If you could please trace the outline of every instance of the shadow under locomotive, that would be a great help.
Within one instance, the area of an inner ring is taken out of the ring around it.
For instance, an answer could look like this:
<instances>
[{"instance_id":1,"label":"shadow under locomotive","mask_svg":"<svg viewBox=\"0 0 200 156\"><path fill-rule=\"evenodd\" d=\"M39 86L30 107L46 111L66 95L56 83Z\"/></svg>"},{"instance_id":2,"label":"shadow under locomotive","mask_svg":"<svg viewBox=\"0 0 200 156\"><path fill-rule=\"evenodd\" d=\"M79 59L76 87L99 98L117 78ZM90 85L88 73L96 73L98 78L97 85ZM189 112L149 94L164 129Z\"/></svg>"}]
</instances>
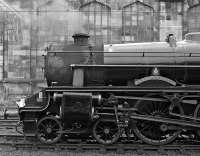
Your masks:
<instances>
[{"instance_id":1,"label":"shadow under locomotive","mask_svg":"<svg viewBox=\"0 0 200 156\"><path fill-rule=\"evenodd\" d=\"M84 34L76 34L73 36L75 41L74 44L65 46L62 51L53 51L50 49L45 57L45 75L48 83L48 87L30 97L21 100L19 108L19 115L24 127L23 131L25 135L36 135L41 142L49 144L59 141L62 135L66 135L70 138L75 136L82 137L87 137L91 136L100 143L105 144L111 144L116 142L121 137L128 139L134 136L148 144L161 145L169 143L174 140L183 132L189 135L192 134L198 138L200 125L200 60L200 33L190 33L185 36L185 40L178 42L169 38L168 42L137 43L104 45L92 46L88 44L88 40L89 36Z\"/></svg>"}]
</instances>

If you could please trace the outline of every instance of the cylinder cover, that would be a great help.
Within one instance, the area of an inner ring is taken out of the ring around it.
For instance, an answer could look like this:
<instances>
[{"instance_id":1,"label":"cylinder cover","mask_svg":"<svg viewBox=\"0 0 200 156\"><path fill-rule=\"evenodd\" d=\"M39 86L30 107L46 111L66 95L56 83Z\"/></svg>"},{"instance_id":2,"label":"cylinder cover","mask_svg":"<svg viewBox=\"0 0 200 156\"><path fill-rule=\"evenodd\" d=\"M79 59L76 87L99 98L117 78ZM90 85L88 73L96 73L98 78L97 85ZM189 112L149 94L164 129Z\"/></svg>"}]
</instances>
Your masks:
<instances>
[{"instance_id":1,"label":"cylinder cover","mask_svg":"<svg viewBox=\"0 0 200 156\"><path fill-rule=\"evenodd\" d=\"M78 122L82 124L87 124L91 119L92 100L92 94L90 93L74 93L67 92L63 93L61 110L63 123L64 123L65 127L71 127L74 123Z\"/></svg>"}]
</instances>

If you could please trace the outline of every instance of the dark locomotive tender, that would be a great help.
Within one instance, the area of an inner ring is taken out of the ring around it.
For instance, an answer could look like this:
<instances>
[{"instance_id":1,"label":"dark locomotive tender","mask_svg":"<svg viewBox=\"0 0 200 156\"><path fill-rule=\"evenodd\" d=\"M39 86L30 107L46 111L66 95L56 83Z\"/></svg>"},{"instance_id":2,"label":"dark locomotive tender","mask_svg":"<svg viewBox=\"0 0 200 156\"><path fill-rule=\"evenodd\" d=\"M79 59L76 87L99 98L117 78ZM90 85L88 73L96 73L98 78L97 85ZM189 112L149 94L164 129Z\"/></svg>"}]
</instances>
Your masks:
<instances>
[{"instance_id":1,"label":"dark locomotive tender","mask_svg":"<svg viewBox=\"0 0 200 156\"><path fill-rule=\"evenodd\" d=\"M45 75L48 83L48 87L21 102L19 109L20 119L23 124L23 130L25 135L36 135L41 142L46 143L56 143L64 135L70 138L76 137L80 138L93 136L99 143L106 144L111 144L117 142L119 138L129 139L135 137L149 144L160 145L169 143L176 139L181 133L199 135L200 121L200 57L200 33L190 33L185 35L185 40L178 42L169 39L168 42L137 43L123 44L117 44L92 46L88 44L88 40L89 36L84 34L74 34L74 44L63 47L62 51L53 51L50 49L45 57Z\"/></svg>"}]
</instances>

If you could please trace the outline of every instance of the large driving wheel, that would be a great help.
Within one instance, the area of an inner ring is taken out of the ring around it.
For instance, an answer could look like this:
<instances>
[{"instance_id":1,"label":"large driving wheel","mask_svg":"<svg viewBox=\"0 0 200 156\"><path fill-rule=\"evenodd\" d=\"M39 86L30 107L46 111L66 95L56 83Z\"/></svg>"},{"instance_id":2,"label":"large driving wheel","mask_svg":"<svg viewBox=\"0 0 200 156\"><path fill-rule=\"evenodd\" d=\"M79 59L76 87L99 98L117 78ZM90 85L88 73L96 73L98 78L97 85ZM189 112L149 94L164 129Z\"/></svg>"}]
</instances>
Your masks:
<instances>
[{"instance_id":1,"label":"large driving wheel","mask_svg":"<svg viewBox=\"0 0 200 156\"><path fill-rule=\"evenodd\" d=\"M198 119L200 118L200 104L198 104L195 110L194 117ZM200 136L200 130L198 128L197 131L196 131L198 135L199 138Z\"/></svg>"},{"instance_id":2,"label":"large driving wheel","mask_svg":"<svg viewBox=\"0 0 200 156\"><path fill-rule=\"evenodd\" d=\"M63 133L59 133L62 131L62 127L60 121L56 118L52 116L49 116L45 117L40 120L39 121L37 125L37 132L36 134L38 138L42 143L49 144L56 143L61 138L62 134Z\"/></svg>"},{"instance_id":3,"label":"large driving wheel","mask_svg":"<svg viewBox=\"0 0 200 156\"><path fill-rule=\"evenodd\" d=\"M99 143L104 144L112 144L114 143L119 139L120 135L120 130L116 122L114 121L102 119L98 119L100 120L97 120L93 127L93 135L94 137Z\"/></svg>"},{"instance_id":4,"label":"large driving wheel","mask_svg":"<svg viewBox=\"0 0 200 156\"><path fill-rule=\"evenodd\" d=\"M179 134L180 134L181 130L179 127L165 123L154 122L150 121L144 121L140 120L136 122L133 129L137 137L143 141L148 144L156 145L160 145L167 144L171 142L176 139ZM136 104L135 106L138 111L139 114L146 115L151 115L157 117L166 117L172 118L169 114L169 107L170 103L168 102L149 101L139 100ZM182 114L183 111L181 107L177 107L172 111L174 112ZM153 97L155 98L155 94L154 96L153 96L152 95L147 97Z\"/></svg>"}]
</instances>

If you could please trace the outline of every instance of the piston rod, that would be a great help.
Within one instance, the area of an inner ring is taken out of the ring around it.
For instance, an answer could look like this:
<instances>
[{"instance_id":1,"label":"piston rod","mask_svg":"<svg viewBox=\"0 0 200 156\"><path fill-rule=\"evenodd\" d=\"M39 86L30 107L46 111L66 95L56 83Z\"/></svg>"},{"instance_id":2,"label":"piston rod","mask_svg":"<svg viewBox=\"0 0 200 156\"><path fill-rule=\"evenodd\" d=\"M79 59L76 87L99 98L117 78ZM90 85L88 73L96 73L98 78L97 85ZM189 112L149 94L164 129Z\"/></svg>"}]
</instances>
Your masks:
<instances>
[{"instance_id":1,"label":"piston rod","mask_svg":"<svg viewBox=\"0 0 200 156\"><path fill-rule=\"evenodd\" d=\"M200 128L200 121L199 123L197 122L186 121L184 120L173 119L162 117L148 115L132 114L131 114L130 118L136 120L143 120L155 122L165 123L170 124L184 126L191 127Z\"/></svg>"}]
</instances>

